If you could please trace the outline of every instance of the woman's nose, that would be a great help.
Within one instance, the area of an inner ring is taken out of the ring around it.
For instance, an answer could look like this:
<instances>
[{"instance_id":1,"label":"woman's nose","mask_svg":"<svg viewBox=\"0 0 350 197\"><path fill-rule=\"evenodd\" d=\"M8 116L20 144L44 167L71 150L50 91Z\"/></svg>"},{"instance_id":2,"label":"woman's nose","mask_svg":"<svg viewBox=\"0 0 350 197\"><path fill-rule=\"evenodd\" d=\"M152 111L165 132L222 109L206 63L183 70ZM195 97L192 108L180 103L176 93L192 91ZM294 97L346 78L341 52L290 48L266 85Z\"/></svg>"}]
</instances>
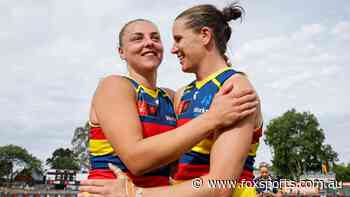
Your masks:
<instances>
[{"instance_id":1,"label":"woman's nose","mask_svg":"<svg viewBox=\"0 0 350 197\"><path fill-rule=\"evenodd\" d=\"M174 44L171 49L171 53L176 54L178 51L178 49Z\"/></svg>"},{"instance_id":2,"label":"woman's nose","mask_svg":"<svg viewBox=\"0 0 350 197\"><path fill-rule=\"evenodd\" d=\"M145 45L148 46L153 46L154 42L151 38L145 38Z\"/></svg>"}]
</instances>

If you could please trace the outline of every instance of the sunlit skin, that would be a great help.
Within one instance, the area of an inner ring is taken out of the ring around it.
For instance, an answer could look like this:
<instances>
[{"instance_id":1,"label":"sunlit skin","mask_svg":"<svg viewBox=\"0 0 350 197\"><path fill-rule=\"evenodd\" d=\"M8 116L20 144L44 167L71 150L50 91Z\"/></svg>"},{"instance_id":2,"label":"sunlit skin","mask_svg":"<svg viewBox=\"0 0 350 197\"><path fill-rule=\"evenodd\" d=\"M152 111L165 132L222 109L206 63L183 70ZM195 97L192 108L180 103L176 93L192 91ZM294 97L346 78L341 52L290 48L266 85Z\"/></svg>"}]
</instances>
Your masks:
<instances>
[{"instance_id":1,"label":"sunlit skin","mask_svg":"<svg viewBox=\"0 0 350 197\"><path fill-rule=\"evenodd\" d=\"M155 88L156 80L156 73L159 66L163 58L163 47L158 29L155 25L147 21L138 21L129 25L125 30L124 35L122 39L123 45L119 48L119 52L121 59L125 60L128 64L128 70L131 76L135 76L137 79L144 78L139 75L148 76L151 81L151 84L147 84L145 80L140 79L143 84L153 89Z\"/></svg>"},{"instance_id":2,"label":"sunlit skin","mask_svg":"<svg viewBox=\"0 0 350 197\"><path fill-rule=\"evenodd\" d=\"M227 63L218 50L215 49L215 42L213 38L212 30L207 27L203 27L196 33L192 28L188 27L186 19L179 19L174 22L173 30L173 35L174 43L171 52L178 57L183 72L192 73L196 74L197 81L199 81L205 78L216 71L227 66Z\"/></svg>"},{"instance_id":3,"label":"sunlit skin","mask_svg":"<svg viewBox=\"0 0 350 197\"><path fill-rule=\"evenodd\" d=\"M200 52L203 45L201 45L201 41L198 36L195 35L192 29L188 28L185 27L185 21L183 20L177 20L174 24L173 29L173 33L174 43L171 52L176 55L179 59L181 66L182 71L185 72L195 73L203 55L204 54Z\"/></svg>"}]
</instances>

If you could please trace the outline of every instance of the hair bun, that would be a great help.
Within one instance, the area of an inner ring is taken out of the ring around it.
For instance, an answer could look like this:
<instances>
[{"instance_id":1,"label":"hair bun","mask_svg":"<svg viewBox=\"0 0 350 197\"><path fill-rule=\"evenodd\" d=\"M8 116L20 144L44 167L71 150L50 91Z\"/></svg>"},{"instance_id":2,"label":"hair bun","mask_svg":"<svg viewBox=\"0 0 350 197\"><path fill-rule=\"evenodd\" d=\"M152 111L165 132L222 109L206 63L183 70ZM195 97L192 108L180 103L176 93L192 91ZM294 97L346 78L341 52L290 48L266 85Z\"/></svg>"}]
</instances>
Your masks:
<instances>
[{"instance_id":1,"label":"hair bun","mask_svg":"<svg viewBox=\"0 0 350 197\"><path fill-rule=\"evenodd\" d=\"M222 11L223 16L225 21L227 22L231 20L235 20L242 17L242 13L244 12L244 9L236 3L233 3L225 7Z\"/></svg>"}]
</instances>

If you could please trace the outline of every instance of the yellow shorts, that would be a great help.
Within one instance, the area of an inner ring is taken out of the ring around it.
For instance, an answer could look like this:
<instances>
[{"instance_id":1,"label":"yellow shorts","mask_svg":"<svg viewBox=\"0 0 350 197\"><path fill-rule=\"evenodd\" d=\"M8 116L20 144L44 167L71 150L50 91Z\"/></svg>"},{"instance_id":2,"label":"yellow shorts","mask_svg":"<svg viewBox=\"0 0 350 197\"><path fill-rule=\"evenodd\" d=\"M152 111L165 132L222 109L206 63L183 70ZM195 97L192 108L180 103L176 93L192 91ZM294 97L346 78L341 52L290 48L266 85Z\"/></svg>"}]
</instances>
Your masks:
<instances>
[{"instance_id":1,"label":"yellow shorts","mask_svg":"<svg viewBox=\"0 0 350 197\"><path fill-rule=\"evenodd\" d=\"M236 186L233 192L232 197L255 197L257 196L255 187L240 186Z\"/></svg>"}]
</instances>

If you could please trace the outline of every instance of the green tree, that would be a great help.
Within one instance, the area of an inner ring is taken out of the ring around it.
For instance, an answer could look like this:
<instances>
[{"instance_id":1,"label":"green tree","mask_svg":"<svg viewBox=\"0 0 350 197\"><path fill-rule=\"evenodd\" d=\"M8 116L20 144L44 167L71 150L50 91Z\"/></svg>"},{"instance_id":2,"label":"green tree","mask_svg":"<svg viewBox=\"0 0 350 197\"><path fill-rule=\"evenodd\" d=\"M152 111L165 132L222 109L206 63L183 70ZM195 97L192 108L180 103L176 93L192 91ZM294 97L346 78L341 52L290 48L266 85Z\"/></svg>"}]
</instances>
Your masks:
<instances>
[{"instance_id":1,"label":"green tree","mask_svg":"<svg viewBox=\"0 0 350 197\"><path fill-rule=\"evenodd\" d=\"M0 178L4 177L9 174L11 173L12 165L13 164L9 161L5 160L0 160Z\"/></svg>"},{"instance_id":2,"label":"green tree","mask_svg":"<svg viewBox=\"0 0 350 197\"><path fill-rule=\"evenodd\" d=\"M312 113L308 112L298 113L295 109L291 109L283 114L283 115L272 120L270 122L267 126L265 143L273 148L273 152L273 169L277 175L287 178L299 178L299 176L306 172L313 171L321 171L321 166L323 161L334 163L337 159L337 153L333 151L330 145L323 144L325 138L323 130L319 126L318 120Z\"/></svg>"},{"instance_id":3,"label":"green tree","mask_svg":"<svg viewBox=\"0 0 350 197\"><path fill-rule=\"evenodd\" d=\"M346 182L350 181L350 162L346 167L346 165L342 163L343 164L334 164L333 166L333 170L332 168L333 172L337 175L336 176L337 181L342 181Z\"/></svg>"},{"instance_id":4,"label":"green tree","mask_svg":"<svg viewBox=\"0 0 350 197\"><path fill-rule=\"evenodd\" d=\"M74 131L74 133L72 141L71 141L73 153L77 156L80 168L81 169L88 169L90 165L89 162L89 154L88 150L89 134L90 126L87 122L84 127L77 127Z\"/></svg>"},{"instance_id":5,"label":"green tree","mask_svg":"<svg viewBox=\"0 0 350 197\"><path fill-rule=\"evenodd\" d=\"M78 160L74 154L70 149L66 148L58 148L53 152L52 157L47 159L46 162L46 164L51 166L51 168L58 169L77 170L79 170L79 165Z\"/></svg>"},{"instance_id":6,"label":"green tree","mask_svg":"<svg viewBox=\"0 0 350 197\"><path fill-rule=\"evenodd\" d=\"M0 177L4 177L6 178L12 183L14 178L18 173L24 169L31 170L37 170L38 172L42 172L42 164L40 160L33 156L34 155L29 154L27 150L19 146L13 145L8 145L4 146L0 146Z\"/></svg>"}]
</instances>

